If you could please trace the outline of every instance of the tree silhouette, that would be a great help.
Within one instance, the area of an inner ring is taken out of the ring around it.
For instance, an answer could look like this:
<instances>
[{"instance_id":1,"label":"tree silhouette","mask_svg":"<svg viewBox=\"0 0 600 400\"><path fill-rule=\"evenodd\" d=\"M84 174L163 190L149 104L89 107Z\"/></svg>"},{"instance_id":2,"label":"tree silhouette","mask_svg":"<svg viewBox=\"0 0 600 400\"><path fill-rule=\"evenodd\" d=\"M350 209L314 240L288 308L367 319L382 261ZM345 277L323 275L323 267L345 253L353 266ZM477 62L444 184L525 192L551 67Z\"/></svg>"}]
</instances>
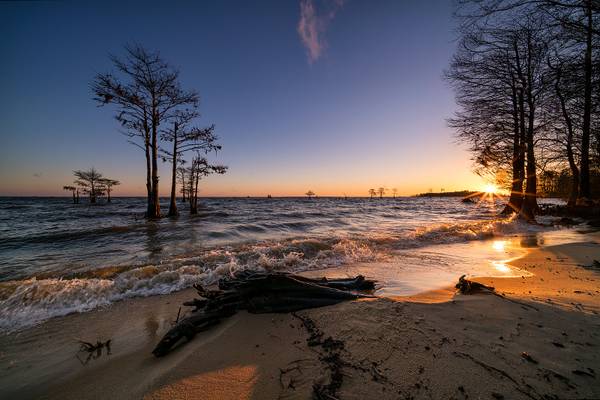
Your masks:
<instances>
[{"instance_id":1,"label":"tree silhouette","mask_svg":"<svg viewBox=\"0 0 600 400\"><path fill-rule=\"evenodd\" d=\"M374 189L369 189L369 192L368 190L371 200L377 193L375 189Z\"/></svg>"},{"instance_id":2,"label":"tree silhouette","mask_svg":"<svg viewBox=\"0 0 600 400\"><path fill-rule=\"evenodd\" d=\"M214 173L219 174L223 174L227 172L228 167L226 166L210 164L206 158L199 154L198 154L192 159L191 166L186 169L188 176L188 198L190 205L190 214L198 214L198 193L199 181L204 177Z\"/></svg>"},{"instance_id":3,"label":"tree silhouette","mask_svg":"<svg viewBox=\"0 0 600 400\"><path fill-rule=\"evenodd\" d=\"M146 162L147 218L160 218L158 161L160 127L177 118L178 110L197 107L199 97L196 92L182 90L179 83L179 73L165 62L158 52L151 52L140 46L125 46L126 55L123 60L112 55L110 58L119 76L109 73L97 74L91 85L95 100L102 106L113 103L117 109L116 118L131 143L144 151Z\"/></svg>"},{"instance_id":4,"label":"tree silhouette","mask_svg":"<svg viewBox=\"0 0 600 400\"><path fill-rule=\"evenodd\" d=\"M75 184L82 188L83 192L89 195L90 203L96 203L97 197L103 195L103 190L102 185L103 175L94 168L93 167L87 170L77 170L73 172L75 177L76 177Z\"/></svg>"},{"instance_id":5,"label":"tree silhouette","mask_svg":"<svg viewBox=\"0 0 600 400\"><path fill-rule=\"evenodd\" d=\"M79 202L78 189L77 187L73 186L65 185L64 187L63 185L63 190L71 191L72 192L73 200L73 204L77 204Z\"/></svg>"},{"instance_id":6,"label":"tree silhouette","mask_svg":"<svg viewBox=\"0 0 600 400\"><path fill-rule=\"evenodd\" d=\"M178 112L174 118L171 126L163 132L161 138L166 141L172 143L172 148L169 150L162 149L163 160L171 161L172 169L171 192L170 197L169 216L178 216L176 201L177 169L182 160L183 155L187 152L191 151L207 153L211 151L218 151L222 147L216 143L217 137L214 133L214 125L206 128L189 127L188 125L200 114L194 110L189 110L182 112Z\"/></svg>"},{"instance_id":7,"label":"tree silhouette","mask_svg":"<svg viewBox=\"0 0 600 400\"><path fill-rule=\"evenodd\" d=\"M380 200L386 192L386 189L383 187L379 187L381 188L378 188L377 193L379 194Z\"/></svg>"},{"instance_id":8,"label":"tree silhouette","mask_svg":"<svg viewBox=\"0 0 600 400\"><path fill-rule=\"evenodd\" d=\"M393 198L396 198L398 190L397 188L393 188L393 190L392 188Z\"/></svg>"},{"instance_id":9,"label":"tree silhouette","mask_svg":"<svg viewBox=\"0 0 600 400\"><path fill-rule=\"evenodd\" d=\"M304 194L306 195L309 199L311 199L316 195L312 190L310 190Z\"/></svg>"},{"instance_id":10,"label":"tree silhouette","mask_svg":"<svg viewBox=\"0 0 600 400\"><path fill-rule=\"evenodd\" d=\"M112 187L115 186L120 185L120 181L112 179L104 178L99 181L104 192L106 192L107 196L107 202L111 202L111 197Z\"/></svg>"}]
</instances>

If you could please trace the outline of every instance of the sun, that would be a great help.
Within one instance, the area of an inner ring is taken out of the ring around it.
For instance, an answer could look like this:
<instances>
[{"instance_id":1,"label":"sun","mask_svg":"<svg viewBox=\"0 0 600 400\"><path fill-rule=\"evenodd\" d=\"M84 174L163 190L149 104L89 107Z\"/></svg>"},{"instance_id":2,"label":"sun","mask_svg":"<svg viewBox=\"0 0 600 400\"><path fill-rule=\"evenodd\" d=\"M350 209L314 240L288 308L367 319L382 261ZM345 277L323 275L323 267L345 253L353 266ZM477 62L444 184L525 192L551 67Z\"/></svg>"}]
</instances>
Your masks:
<instances>
[{"instance_id":1,"label":"sun","mask_svg":"<svg viewBox=\"0 0 600 400\"><path fill-rule=\"evenodd\" d=\"M488 194L494 194L498 192L498 189L496 185L489 183L491 184L486 184L483 189L484 192Z\"/></svg>"}]
</instances>

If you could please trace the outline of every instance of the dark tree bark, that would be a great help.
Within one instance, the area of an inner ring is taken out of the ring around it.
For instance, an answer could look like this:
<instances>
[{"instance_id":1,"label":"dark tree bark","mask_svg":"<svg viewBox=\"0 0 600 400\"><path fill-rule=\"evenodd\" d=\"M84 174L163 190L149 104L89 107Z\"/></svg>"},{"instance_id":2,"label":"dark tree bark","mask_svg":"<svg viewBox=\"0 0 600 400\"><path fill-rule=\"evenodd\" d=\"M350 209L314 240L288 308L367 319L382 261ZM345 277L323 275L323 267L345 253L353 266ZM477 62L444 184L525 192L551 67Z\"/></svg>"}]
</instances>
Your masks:
<instances>
[{"instance_id":1,"label":"dark tree bark","mask_svg":"<svg viewBox=\"0 0 600 400\"><path fill-rule=\"evenodd\" d=\"M557 68L554 87L556 95L559 101L561 111L565 124L567 132L567 139L565 147L570 170L571 170L572 182L571 188L567 204L569 206L574 206L579 196L579 170L576 164L573 150L574 142L574 131L572 119L567 109L565 97L561 89L562 69L559 65Z\"/></svg>"},{"instance_id":2,"label":"dark tree bark","mask_svg":"<svg viewBox=\"0 0 600 400\"><path fill-rule=\"evenodd\" d=\"M115 57L111 57L116 69L124 79L124 83L114 74L98 74L94 80L92 87L96 99L102 106L111 103L116 105L118 109L116 118L124 129L124 134L130 138L139 140L141 143L130 140L131 143L144 150L146 159L147 218L159 218L161 215L159 193L159 178L158 167L160 126L174 118L179 110L190 106L194 107L198 101L198 93L182 91L178 78L178 71L170 67L160 56L158 52L150 52L139 46L126 47L127 54L124 61Z\"/></svg>"},{"instance_id":3,"label":"dark tree bark","mask_svg":"<svg viewBox=\"0 0 600 400\"><path fill-rule=\"evenodd\" d=\"M592 0L585 0L586 28L586 44L584 60L584 102L582 134L581 149L580 172L580 177L579 198L583 203L591 197L590 176L590 162L589 157L591 124L592 98L592 41L593 29L592 6Z\"/></svg>"},{"instance_id":4,"label":"dark tree bark","mask_svg":"<svg viewBox=\"0 0 600 400\"><path fill-rule=\"evenodd\" d=\"M521 135L519 127L520 122L519 113L519 105L515 78L511 78L511 98L513 109L513 130L512 177L512 181L510 197L508 203L503 212L505 214L516 212L518 213L522 207L523 197L524 166L524 162L521 139Z\"/></svg>"},{"instance_id":5,"label":"dark tree bark","mask_svg":"<svg viewBox=\"0 0 600 400\"><path fill-rule=\"evenodd\" d=\"M168 215L172 217L179 215L176 202L177 171L178 151L177 144L178 146L178 126L177 122L174 123L173 132L174 138L173 142L172 157L172 177L170 199L169 211Z\"/></svg>"}]
</instances>

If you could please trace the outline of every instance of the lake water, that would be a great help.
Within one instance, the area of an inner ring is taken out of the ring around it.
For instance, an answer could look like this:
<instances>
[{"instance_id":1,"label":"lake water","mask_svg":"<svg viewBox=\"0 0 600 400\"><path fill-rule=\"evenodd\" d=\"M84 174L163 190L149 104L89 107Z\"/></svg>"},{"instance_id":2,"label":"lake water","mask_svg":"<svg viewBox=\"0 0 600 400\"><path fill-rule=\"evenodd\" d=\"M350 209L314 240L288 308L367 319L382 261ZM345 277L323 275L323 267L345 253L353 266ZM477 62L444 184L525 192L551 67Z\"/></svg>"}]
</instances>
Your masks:
<instances>
[{"instance_id":1,"label":"lake water","mask_svg":"<svg viewBox=\"0 0 600 400\"><path fill-rule=\"evenodd\" d=\"M170 293L188 287L197 282L212 284L223 276L246 268L296 272L320 270L325 275L353 274L359 272L378 280L380 294L407 295L445 285L462 274L511 276L522 272L506 267L505 260L518 255L517 246L506 246L507 240L537 240L552 229L496 217L502 206L500 202L484 201L477 204L462 203L459 198L334 199L278 198L271 199L243 198L202 199L200 215L189 216L185 205L181 203L181 217L150 221L144 220L145 198L116 198L109 204L71 204L69 198L0 198L0 330L9 331L37 323L51 317L90 310L126 298ZM576 233L569 231L565 240L576 240Z\"/></svg>"}]
</instances>

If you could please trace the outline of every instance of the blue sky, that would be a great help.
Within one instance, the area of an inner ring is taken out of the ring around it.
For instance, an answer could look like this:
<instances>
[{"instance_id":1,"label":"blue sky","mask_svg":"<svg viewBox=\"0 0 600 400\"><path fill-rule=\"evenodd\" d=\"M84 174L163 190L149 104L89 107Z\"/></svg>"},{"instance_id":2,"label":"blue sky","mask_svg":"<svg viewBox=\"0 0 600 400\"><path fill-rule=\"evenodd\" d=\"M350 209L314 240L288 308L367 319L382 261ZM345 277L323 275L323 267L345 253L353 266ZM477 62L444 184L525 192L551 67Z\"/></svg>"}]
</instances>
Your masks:
<instances>
[{"instance_id":1,"label":"blue sky","mask_svg":"<svg viewBox=\"0 0 600 400\"><path fill-rule=\"evenodd\" d=\"M92 166L123 182L116 195L144 194L144 159L141 151L128 143L120 133L111 108L97 108L88 86L96 73L111 71L108 54L122 55L124 43L138 43L161 54L168 62L180 69L183 86L199 90L202 99L200 124L215 124L224 149L215 160L231 167L227 175L208 178L202 187L202 195L298 195L310 189L322 195L366 195L369 187L396 187L404 195L432 189L480 188L482 181L470 172L469 155L458 145L444 121L455 109L451 90L441 77L455 46L450 1L414 1L304 0L300 1L138 2L0 2L0 27L2 55L0 110L0 195L60 195L62 186L72 181L71 171ZM169 164L161 164L161 193L168 194Z\"/></svg>"}]
</instances>

